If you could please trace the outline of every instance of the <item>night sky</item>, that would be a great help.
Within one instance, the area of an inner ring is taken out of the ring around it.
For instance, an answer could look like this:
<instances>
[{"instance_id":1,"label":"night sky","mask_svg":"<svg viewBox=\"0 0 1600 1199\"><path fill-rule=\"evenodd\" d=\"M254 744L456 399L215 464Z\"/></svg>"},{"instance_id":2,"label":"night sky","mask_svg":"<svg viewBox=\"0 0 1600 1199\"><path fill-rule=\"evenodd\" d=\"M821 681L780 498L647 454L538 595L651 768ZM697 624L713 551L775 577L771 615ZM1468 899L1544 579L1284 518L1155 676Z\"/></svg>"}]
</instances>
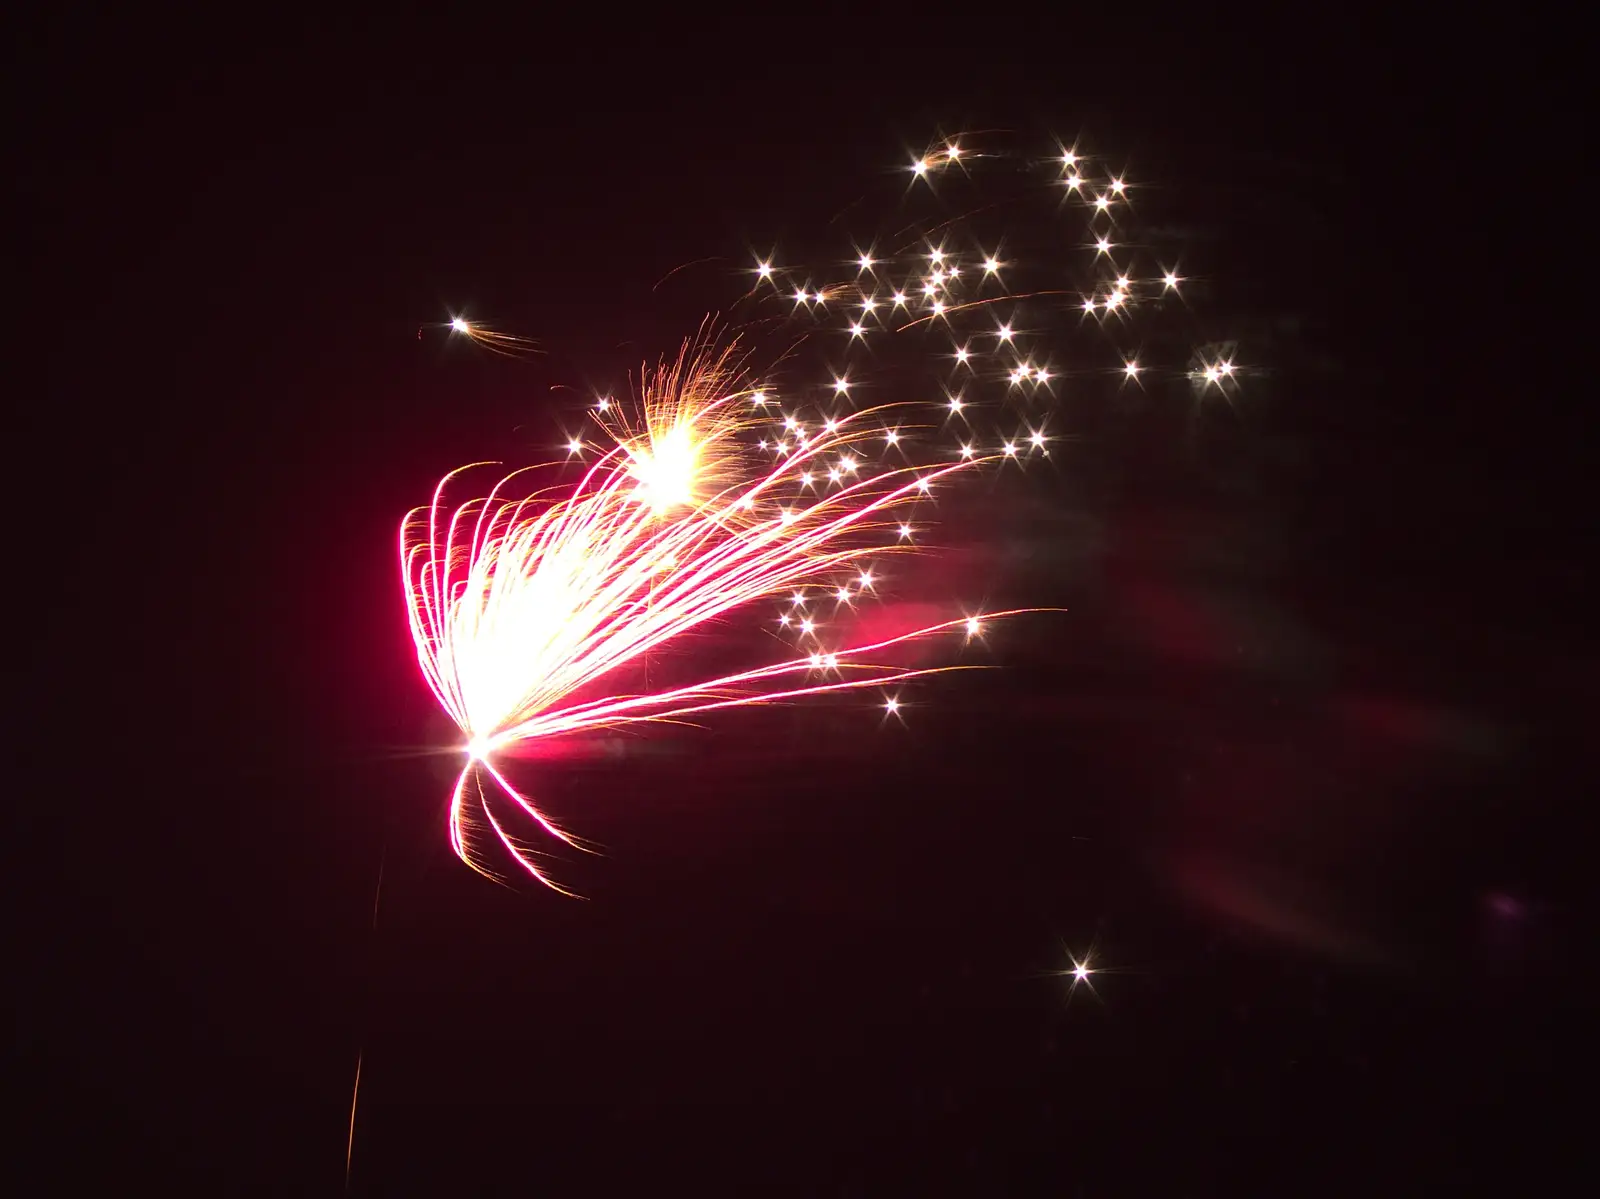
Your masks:
<instances>
[{"instance_id":1,"label":"night sky","mask_svg":"<svg viewBox=\"0 0 1600 1199\"><path fill-rule=\"evenodd\" d=\"M26 668L21 739L38 779L12 795L27 882L15 1054L32 1195L92 1182L173 1194L341 1194L354 1064L364 1054L351 1189L356 1194L1155 1194L1461 1193L1555 1167L1582 1093L1569 1078L1592 763L1580 715L1596 711L1585 575L1584 398L1540 361L1561 341L1553 207L1573 98L1506 34L1489 69L1423 55L1398 32L1179 31L1086 41L1082 13L995 31L831 28L821 14L706 33L518 30L448 12L373 26L42 28L23 36L29 99L13 179L29 218L13 226L32 341L13 350L13 578ZM973 497L967 548L939 579L986 579L988 595L1069 610L995 635L991 672L923 685L903 728L848 698L724 718L541 765L538 798L604 855L560 859L583 900L486 882L450 855L444 820L453 732L416 671L394 560L394 526L448 468L485 457L544 458L589 396L681 342L759 248L786 238L830 246L830 218L937 134L980 128L1087 140L1156 185L1210 279L1207 313L1260 371L1232 409L1155 401L1076 428L1051 469ZM426 329L462 311L539 342L543 355L507 360ZM672 267L713 256L721 267L654 289ZM1091 986L1062 976L1088 954Z\"/></svg>"}]
</instances>

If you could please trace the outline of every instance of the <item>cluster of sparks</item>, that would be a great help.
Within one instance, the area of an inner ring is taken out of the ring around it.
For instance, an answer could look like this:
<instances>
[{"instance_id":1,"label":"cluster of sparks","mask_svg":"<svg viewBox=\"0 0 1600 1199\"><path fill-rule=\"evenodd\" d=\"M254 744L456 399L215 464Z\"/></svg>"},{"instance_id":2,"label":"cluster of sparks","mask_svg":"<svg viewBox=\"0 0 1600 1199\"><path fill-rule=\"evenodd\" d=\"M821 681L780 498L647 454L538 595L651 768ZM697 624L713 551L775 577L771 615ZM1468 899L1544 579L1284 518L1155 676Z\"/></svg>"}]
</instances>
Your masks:
<instances>
[{"instance_id":1,"label":"cluster of sparks","mask_svg":"<svg viewBox=\"0 0 1600 1199\"><path fill-rule=\"evenodd\" d=\"M516 818L574 848L584 848L509 780L497 760L518 743L842 691L871 690L891 717L902 713L901 684L960 666L906 666L905 645L930 638L981 639L989 622L1035 610L958 611L936 623L873 638L857 633L850 613L892 582L895 555L915 552L929 505L953 475L1049 455L1048 412L1031 411L998 437L979 437L971 419L995 385L1008 397L1051 397L1070 373L1038 349L1048 334L1019 322L1020 301L1070 295L1059 287L1012 294L1000 249L962 243L959 223L945 221L935 239L919 234L910 246L858 249L838 277L817 284L758 256L752 298L808 320L805 345L831 333L840 367L819 380L791 382L753 369L753 352L709 323L674 359L642 372L633 399L597 398L587 434L568 441L566 462L510 471L483 494L455 499L469 466L441 479L431 503L408 514L400 527L399 552L410 624L423 674L466 740L449 807L450 844L464 862L494 878L477 836L484 830L532 877L561 891L510 822ZM638 669L649 652L762 601L776 602L772 628L792 641L792 651L766 664L652 691ZM1183 283L1174 266L1141 279L1119 266L1113 230L1132 189L1117 175L1091 182L1084 159L1062 149L1059 185L1087 205L1104 282L1076 300L1085 320L1126 320L1151 294L1174 295ZM934 353L915 355L943 378L937 399L907 398L923 386L885 372L872 347L883 337L936 328L949 334ZM950 141L911 162L913 187L980 158ZM1231 360L1215 359L1189 369L1206 386L1222 386L1235 374ZM497 350L499 338L458 316L453 330ZM1130 357L1117 368L1123 382L1138 381L1145 367Z\"/></svg>"}]
</instances>

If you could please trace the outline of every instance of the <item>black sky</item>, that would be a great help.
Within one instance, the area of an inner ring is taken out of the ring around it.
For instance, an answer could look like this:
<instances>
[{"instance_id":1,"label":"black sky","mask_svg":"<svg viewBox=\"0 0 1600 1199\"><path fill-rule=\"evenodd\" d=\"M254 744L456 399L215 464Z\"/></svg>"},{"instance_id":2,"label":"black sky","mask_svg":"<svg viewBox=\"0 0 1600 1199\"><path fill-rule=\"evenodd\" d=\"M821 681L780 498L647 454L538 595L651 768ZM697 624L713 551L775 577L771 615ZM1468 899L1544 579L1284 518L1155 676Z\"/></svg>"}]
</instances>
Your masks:
<instances>
[{"instance_id":1,"label":"black sky","mask_svg":"<svg viewBox=\"0 0 1600 1199\"><path fill-rule=\"evenodd\" d=\"M962 26L853 34L822 19L618 40L614 31L516 30L444 13L361 26L41 28L19 38L30 71L15 182L31 344L20 347L13 517L27 531L18 575L35 782L16 797L29 890L17 1049L33 1161L65 1189L86 1178L193 1193L332 1194L343 1188L346 1118L357 1049L366 1050L353 1189L360 1194L611 1194L646 1183L669 1193L830 1195L1461 1192L1502 1173L1555 1167L1583 888L1577 805L1594 790L1581 731L1596 657L1584 603L1583 417L1543 365L1561 325L1543 291L1561 234L1536 181L1568 164L1569 85L1504 30L1493 57L1428 55L1428 31L1209 29L1087 38L1084 15L1020 18L985 50ZM1076 450L1071 470L1006 511L1007 586L1072 614L1044 641L997 648L1005 670L936 690L906 731L864 739L846 708L740 718L661 740L662 755L551 767L548 801L607 854L571 864L588 901L490 886L449 856L437 766L397 752L446 735L409 653L392 558L393 525L445 469L523 440L530 453L564 412L554 387L612 380L678 342L712 293L650 289L674 265L810 235L906 146L971 127L1086 136L1172 189L1213 265L1216 310L1250 329L1271 376L1227 419L1152 410ZM416 331L461 308L537 339L552 352L524 363L489 358ZM1076 993L1055 973L1091 949L1107 972Z\"/></svg>"}]
</instances>

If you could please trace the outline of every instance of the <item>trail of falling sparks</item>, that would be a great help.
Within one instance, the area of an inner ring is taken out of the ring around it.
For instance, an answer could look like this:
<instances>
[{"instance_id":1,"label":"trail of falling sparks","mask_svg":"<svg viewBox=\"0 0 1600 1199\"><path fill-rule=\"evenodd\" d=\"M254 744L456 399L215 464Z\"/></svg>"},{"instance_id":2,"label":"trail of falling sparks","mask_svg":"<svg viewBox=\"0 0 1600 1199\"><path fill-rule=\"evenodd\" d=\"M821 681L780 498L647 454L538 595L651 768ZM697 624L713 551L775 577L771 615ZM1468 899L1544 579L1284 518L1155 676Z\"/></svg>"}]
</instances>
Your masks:
<instances>
[{"instance_id":1,"label":"trail of falling sparks","mask_svg":"<svg viewBox=\"0 0 1600 1199\"><path fill-rule=\"evenodd\" d=\"M492 878L475 834L485 828L531 877L569 895L536 862L534 852L506 823L513 813L572 848L586 848L505 777L496 760L519 743L635 723L668 722L708 711L895 684L961 667L893 665L906 643L942 635L977 637L984 622L1040 609L968 614L874 641L832 643L802 606L806 589L824 585L846 604L874 590L869 559L914 551L915 529L902 512L952 474L1048 451L1044 417L1030 420L988 452L968 439L942 465L917 465L903 453L916 431L905 403L857 407L848 371L833 380L831 414L808 419L759 385L738 342L707 334L706 326L679 357L641 375L636 405L598 400L591 435L570 440L567 457L587 463L578 483L533 487L540 466L510 471L479 497L452 499L467 472L496 464L478 463L444 476L429 504L408 514L400 528L399 553L417 656L428 683L465 738L465 761L452 789L448 820L451 846L468 865ZM975 386L1008 377L1008 398L1049 397L1060 372L1019 344L1032 335L1012 317L957 334L955 319L1027 300L1073 294L1089 327L1112 339L1135 310L1175 296L1182 279L1170 264L1138 278L1098 220L1115 222L1128 197L1120 175L1091 184L1083 156L1064 148L1050 169L1089 212L1094 281L1073 293L1049 285L1011 292L1004 277L1017 266L992 247L957 249L950 218L882 255L858 247L851 278L812 284L758 256L751 296L788 303L797 317L842 312L852 348L874 337L944 328L951 353L933 355ZM799 610L779 619L803 648L775 662L667 689L626 689L649 652L728 614L781 594ZM951 142L912 161L913 186L985 156ZM1197 350L1186 373L1198 389L1237 383L1232 358ZM455 330L490 348L512 353L527 345L456 319ZM1114 371L1120 384L1143 386L1149 369L1119 350ZM946 386L947 419L969 420L974 402Z\"/></svg>"}]
</instances>

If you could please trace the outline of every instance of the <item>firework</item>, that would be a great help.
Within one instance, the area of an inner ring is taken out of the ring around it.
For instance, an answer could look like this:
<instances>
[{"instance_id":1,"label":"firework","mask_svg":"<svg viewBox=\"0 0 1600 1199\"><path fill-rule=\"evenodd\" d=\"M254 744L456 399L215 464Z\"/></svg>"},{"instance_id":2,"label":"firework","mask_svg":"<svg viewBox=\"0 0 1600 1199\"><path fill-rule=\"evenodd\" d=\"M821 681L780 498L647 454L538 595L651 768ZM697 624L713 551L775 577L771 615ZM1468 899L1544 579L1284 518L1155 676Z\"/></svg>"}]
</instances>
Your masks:
<instances>
[{"instance_id":1,"label":"firework","mask_svg":"<svg viewBox=\"0 0 1600 1199\"><path fill-rule=\"evenodd\" d=\"M1025 343L1043 340L1022 302L1054 302L1057 321L1070 300L1099 326L1125 321L1152 293L1171 296L1181 280L1172 266L1140 284L1117 257L1112 230L1093 230L1092 254L1100 278L1087 293L1060 286L1010 290L1019 264L974 242L962 221L945 217L930 231L916 225L886 249L856 249L841 276L815 284L758 257L750 300L809 322L797 345L831 334L845 362L870 339L898 333L904 353L881 352L823 377L775 387L741 334L706 324L677 357L641 372L635 397L596 401L589 434L569 441L566 463L509 471L482 494L456 497L474 466L446 475L427 504L403 520L398 543L411 627L424 676L466 741L448 812L451 845L464 862L489 875L479 835L487 831L529 875L559 890L508 820L518 817L572 847L583 848L505 776L496 760L520 742L835 692L872 688L890 714L900 709L894 685L961 666L908 666L904 646L930 638L974 639L991 620L1027 612L952 611L948 619L886 636L867 636L846 619L823 622L808 597L827 596L843 616L876 593L875 563L916 549L917 512L953 475L1049 454L1048 412L1023 413L1010 430L981 435L971 423L975 411L1005 411L1008 401L1051 398L1068 373ZM640 669L646 655L696 629L781 595L778 629L795 639L776 661L677 685L648 687ZM913 186L926 186L939 172L968 172L976 155L951 142L912 161ZM1092 224L1127 204L1127 184L1110 175L1086 198ZM1089 188L1083 159L1063 150L1053 183L1075 197ZM1145 369L1133 354L1118 354L1118 382L1142 386ZM1203 363L1207 386L1235 379L1232 361ZM925 392L932 371L942 399L934 405L895 397Z\"/></svg>"},{"instance_id":2,"label":"firework","mask_svg":"<svg viewBox=\"0 0 1600 1199\"><path fill-rule=\"evenodd\" d=\"M419 341L427 328L443 329L449 336L464 338L485 349L511 357L524 357L538 352L535 343L528 339L499 331L479 321L470 320L463 316L455 316L441 325L423 326L418 330Z\"/></svg>"}]
</instances>

